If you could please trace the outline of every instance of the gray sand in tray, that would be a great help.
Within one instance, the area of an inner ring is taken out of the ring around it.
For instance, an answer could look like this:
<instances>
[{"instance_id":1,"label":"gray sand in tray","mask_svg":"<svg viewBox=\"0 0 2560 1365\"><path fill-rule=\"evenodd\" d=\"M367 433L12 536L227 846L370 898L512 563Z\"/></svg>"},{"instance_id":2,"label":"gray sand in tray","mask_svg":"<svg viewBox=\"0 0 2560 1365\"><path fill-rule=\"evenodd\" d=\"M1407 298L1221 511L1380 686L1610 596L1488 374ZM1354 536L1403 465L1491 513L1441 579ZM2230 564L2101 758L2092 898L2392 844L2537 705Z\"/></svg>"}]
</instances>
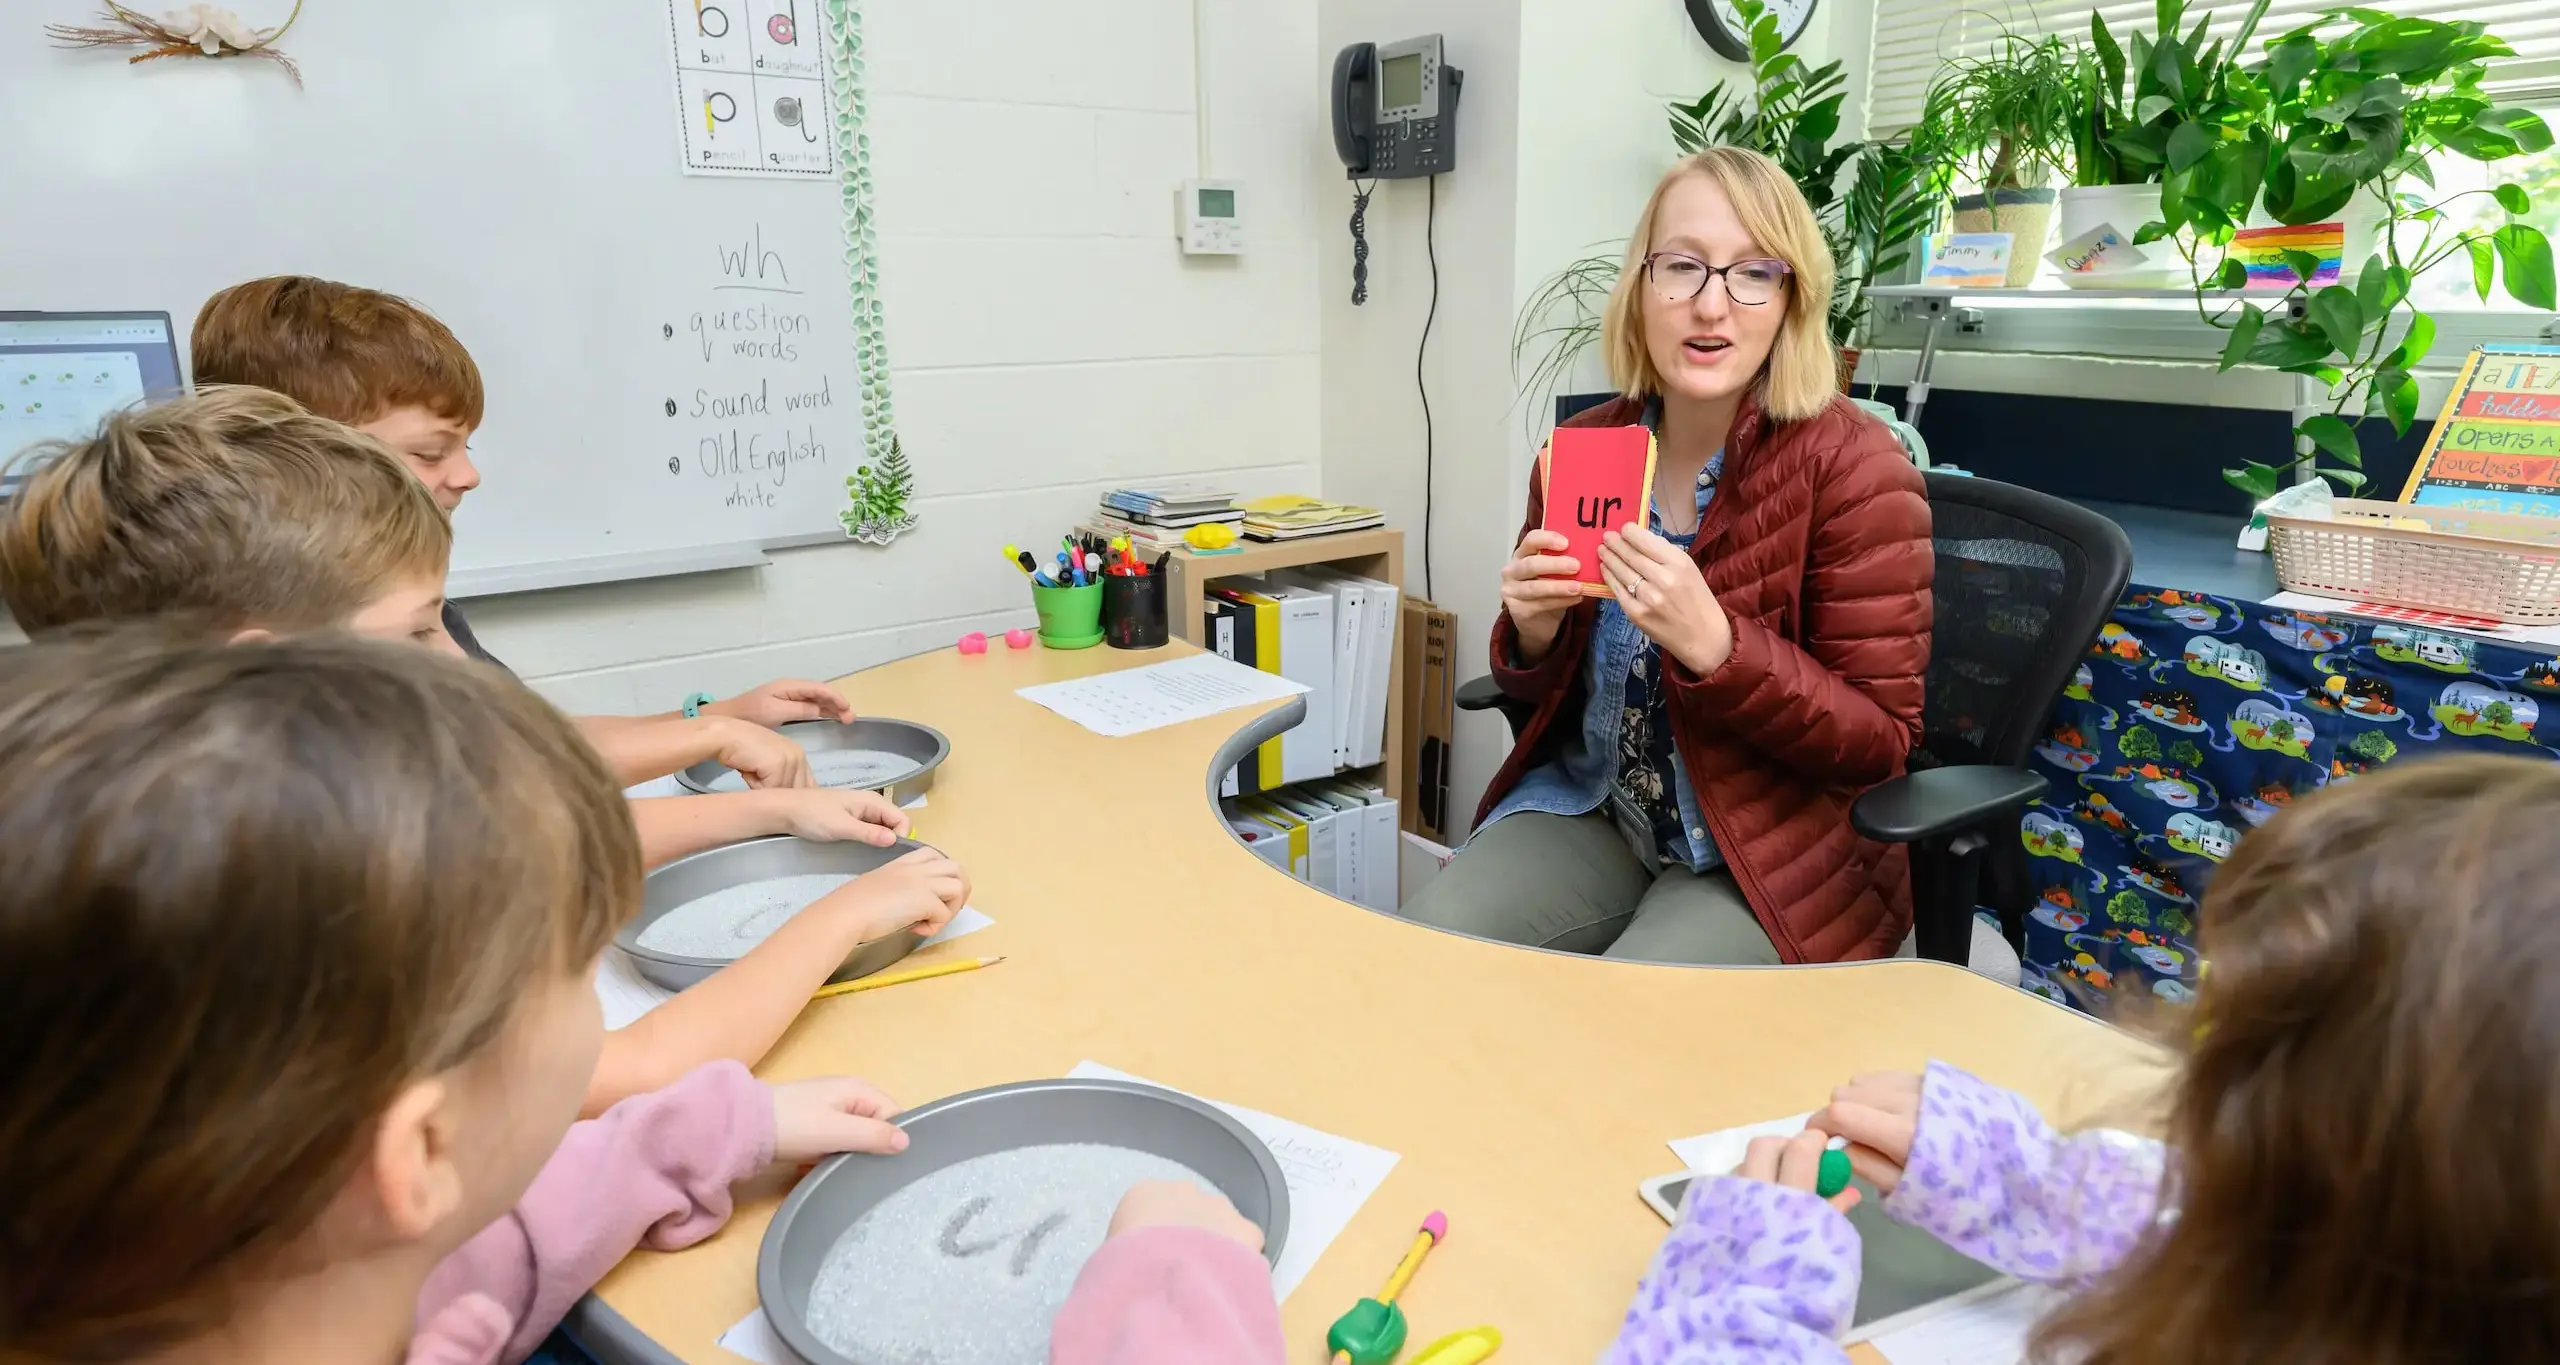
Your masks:
<instances>
[{"instance_id":1,"label":"gray sand in tray","mask_svg":"<svg viewBox=\"0 0 2560 1365\"><path fill-rule=\"evenodd\" d=\"M896 1191L853 1223L829 1250L810 1289L807 1325L818 1338L859 1365L1035 1365L1048 1359L1049 1329L1086 1261L1103 1244L1111 1216L1130 1186L1147 1180L1182 1180L1214 1189L1206 1179L1178 1162L1123 1147L1080 1143L1030 1146L973 1158L936 1171Z\"/></svg>"},{"instance_id":2,"label":"gray sand in tray","mask_svg":"<svg viewBox=\"0 0 2560 1365\"><path fill-rule=\"evenodd\" d=\"M644 927L636 940L640 948L679 956L724 960L738 957L756 946L800 910L856 878L854 873L809 873L765 879L725 888L684 903Z\"/></svg>"},{"instance_id":3,"label":"gray sand in tray","mask_svg":"<svg viewBox=\"0 0 2560 1365\"><path fill-rule=\"evenodd\" d=\"M883 788L915 772L921 766L914 758L888 751L867 749L810 750L808 757L813 781L820 787L875 790ZM744 776L731 769L709 784L711 791L736 792L748 789Z\"/></svg>"}]
</instances>

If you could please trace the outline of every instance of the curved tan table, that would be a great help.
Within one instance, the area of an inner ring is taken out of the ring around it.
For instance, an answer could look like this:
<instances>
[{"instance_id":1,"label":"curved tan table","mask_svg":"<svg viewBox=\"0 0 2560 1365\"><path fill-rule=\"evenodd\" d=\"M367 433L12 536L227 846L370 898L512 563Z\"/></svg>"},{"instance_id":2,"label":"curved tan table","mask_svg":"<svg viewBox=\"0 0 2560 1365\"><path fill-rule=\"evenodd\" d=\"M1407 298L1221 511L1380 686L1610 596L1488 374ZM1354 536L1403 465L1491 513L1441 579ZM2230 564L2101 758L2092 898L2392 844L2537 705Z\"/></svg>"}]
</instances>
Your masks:
<instances>
[{"instance_id":1,"label":"curved tan table","mask_svg":"<svg viewBox=\"0 0 2560 1365\"><path fill-rule=\"evenodd\" d=\"M1263 1110L1401 1154L1393 1173L1282 1309L1293 1360L1318 1361L1329 1322L1382 1279L1430 1208L1446 1209L1453 1230L1404 1298L1419 1342L1477 1323L1501 1328L1507 1361L1588 1362L1609 1342L1664 1226L1636 1197L1640 1180L1678 1167L1665 1140L1817 1107L1850 1074L1944 1058L2033 1096L2062 1122L2120 1096L2142 1045L2084 1017L1950 966L1911 960L1830 968L1710 969L1631 964L1533 951L1441 934L1337 900L1274 871L1229 836L1208 798L1204 778L1220 746L1267 707L1107 740L1012 694L1016 688L1195 653L1179 643L1152 652L938 651L855 674L843 684L858 711L929 722L949 735L953 751L915 820L918 835L962 859L994 927L908 961L1002 953L997 968L823 1002L806 1012L759 1072L771 1079L860 1073L909 1104L995 1083L1058 1076L1088 1058L1208 1097ZM601 1299L675 1359L735 1362L714 1340L755 1306L754 1264L776 1194L744 1199L725 1231L682 1254L637 1253L599 1287Z\"/></svg>"}]
</instances>

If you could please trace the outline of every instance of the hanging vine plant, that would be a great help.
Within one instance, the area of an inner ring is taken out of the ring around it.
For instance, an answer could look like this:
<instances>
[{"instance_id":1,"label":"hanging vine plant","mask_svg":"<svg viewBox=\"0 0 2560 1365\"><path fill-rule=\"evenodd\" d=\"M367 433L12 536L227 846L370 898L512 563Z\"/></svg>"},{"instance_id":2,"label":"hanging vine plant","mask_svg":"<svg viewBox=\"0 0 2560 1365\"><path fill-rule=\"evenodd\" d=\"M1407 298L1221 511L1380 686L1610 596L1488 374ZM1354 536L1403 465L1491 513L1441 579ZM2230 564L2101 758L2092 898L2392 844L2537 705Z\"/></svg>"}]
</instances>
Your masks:
<instances>
[{"instance_id":1,"label":"hanging vine plant","mask_svg":"<svg viewBox=\"0 0 2560 1365\"><path fill-rule=\"evenodd\" d=\"M848 480L849 507L840 515L849 537L884 546L915 524L905 504L913 482L895 426L883 302L881 298L860 10L855 0L824 0L828 26L830 74L836 89L835 130L839 155L844 259L849 282L864 445L863 475ZM889 515L882 515L881 480L894 469L898 489Z\"/></svg>"}]
</instances>

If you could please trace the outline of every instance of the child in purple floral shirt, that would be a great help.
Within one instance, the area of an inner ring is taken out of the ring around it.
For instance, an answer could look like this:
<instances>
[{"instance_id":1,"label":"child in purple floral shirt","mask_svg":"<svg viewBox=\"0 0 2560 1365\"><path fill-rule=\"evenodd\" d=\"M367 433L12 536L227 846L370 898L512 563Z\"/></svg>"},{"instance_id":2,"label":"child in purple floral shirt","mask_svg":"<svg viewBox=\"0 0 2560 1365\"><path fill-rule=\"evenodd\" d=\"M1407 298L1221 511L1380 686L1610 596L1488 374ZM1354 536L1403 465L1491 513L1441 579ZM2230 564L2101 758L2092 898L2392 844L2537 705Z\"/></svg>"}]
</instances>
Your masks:
<instances>
[{"instance_id":1,"label":"child in purple floral shirt","mask_svg":"<svg viewBox=\"0 0 2560 1365\"><path fill-rule=\"evenodd\" d=\"M2421 1365L2560 1360L2560 874L2560 764L2472 755L2392 768L2305 799L2246 840L2218 873L2203 917L2211 970L2184 1033L2164 1144L2107 1130L2059 1136L2024 1099L1949 1066L1856 1078L1794 1139L1758 1139L1736 1177L1699 1180L1649 1272L1605 1365L1742 1365L1838 1361L1860 1283L1859 1235L1842 1215L1860 1196L1812 1194L1827 1137L1846 1135L1857 1171L1883 1195L1885 1212L2004 1272L2074 1294L2036 1333L2033 1359L2104 1365Z\"/></svg>"}]
</instances>

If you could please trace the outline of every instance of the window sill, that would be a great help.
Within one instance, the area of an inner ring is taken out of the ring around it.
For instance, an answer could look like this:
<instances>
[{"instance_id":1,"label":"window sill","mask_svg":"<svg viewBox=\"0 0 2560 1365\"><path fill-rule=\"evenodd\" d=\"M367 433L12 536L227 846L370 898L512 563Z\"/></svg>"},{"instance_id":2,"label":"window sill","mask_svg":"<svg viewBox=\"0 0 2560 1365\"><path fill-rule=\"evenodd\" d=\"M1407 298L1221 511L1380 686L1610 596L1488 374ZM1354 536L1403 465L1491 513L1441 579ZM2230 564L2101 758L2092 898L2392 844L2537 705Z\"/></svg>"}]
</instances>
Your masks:
<instances>
[{"instance_id":1,"label":"window sill","mask_svg":"<svg viewBox=\"0 0 2560 1365\"><path fill-rule=\"evenodd\" d=\"M2200 321L2192 298L2093 299L2062 290L2039 290L2024 298L2014 291L1955 296L1939 333L1930 377L1933 388L2284 411L2319 395L2315 382L2260 367L2218 368L2225 333ZM2422 415L2440 408L2463 358L2475 347L2498 344L2552 344L2553 316L2516 310L2435 311L2439 329L2430 364L2418 370ZM1858 384L1904 385L1913 378L1928 327L1919 301L1879 297L1878 326L1860 361Z\"/></svg>"}]
</instances>

